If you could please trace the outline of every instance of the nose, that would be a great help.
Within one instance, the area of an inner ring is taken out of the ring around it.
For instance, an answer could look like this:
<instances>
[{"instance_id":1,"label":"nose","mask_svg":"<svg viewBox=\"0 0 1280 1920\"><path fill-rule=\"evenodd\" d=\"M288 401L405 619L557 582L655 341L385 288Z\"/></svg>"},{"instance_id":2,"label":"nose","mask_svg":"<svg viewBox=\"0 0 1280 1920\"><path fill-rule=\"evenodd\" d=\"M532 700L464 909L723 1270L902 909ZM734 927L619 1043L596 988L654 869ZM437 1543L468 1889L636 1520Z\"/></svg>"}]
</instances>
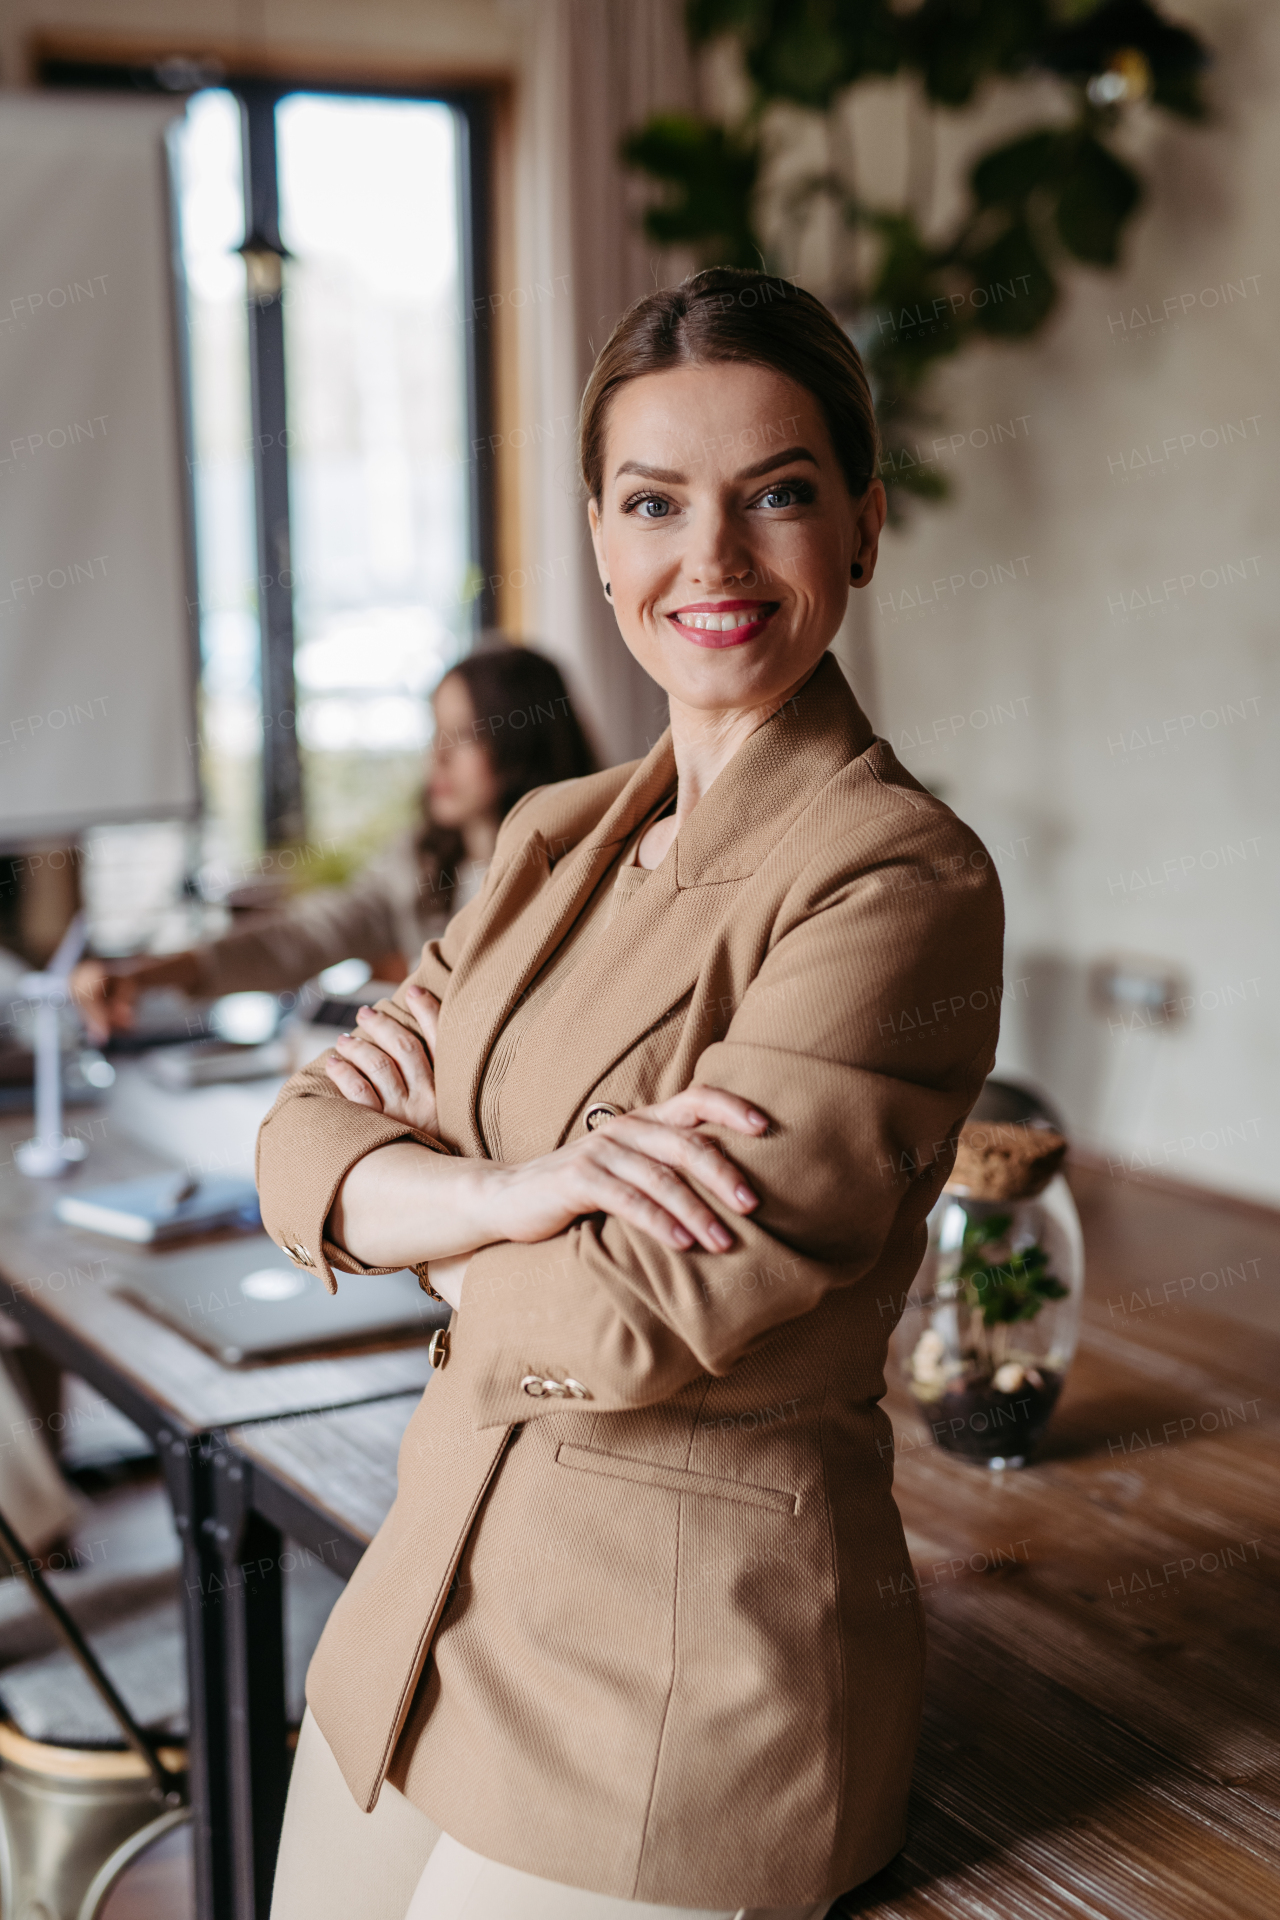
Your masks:
<instances>
[{"instance_id":1,"label":"nose","mask_svg":"<svg viewBox=\"0 0 1280 1920\"><path fill-rule=\"evenodd\" d=\"M685 558L685 574L691 584L707 591L730 586L751 588L761 584L750 542L739 518L717 502L708 505L693 517L692 536Z\"/></svg>"}]
</instances>

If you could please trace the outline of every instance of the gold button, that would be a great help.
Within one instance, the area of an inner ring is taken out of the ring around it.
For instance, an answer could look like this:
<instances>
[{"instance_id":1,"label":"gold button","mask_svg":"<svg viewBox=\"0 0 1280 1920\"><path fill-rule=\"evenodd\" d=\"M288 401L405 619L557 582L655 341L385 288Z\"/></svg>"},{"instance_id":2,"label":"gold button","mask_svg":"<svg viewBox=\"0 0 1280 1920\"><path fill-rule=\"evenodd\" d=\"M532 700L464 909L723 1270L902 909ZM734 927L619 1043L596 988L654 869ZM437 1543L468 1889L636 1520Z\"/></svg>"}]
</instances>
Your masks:
<instances>
[{"instance_id":1,"label":"gold button","mask_svg":"<svg viewBox=\"0 0 1280 1920\"><path fill-rule=\"evenodd\" d=\"M449 1337L446 1329L437 1329L432 1335L427 1348L427 1356L434 1371L443 1367L447 1361L449 1348Z\"/></svg>"},{"instance_id":2,"label":"gold button","mask_svg":"<svg viewBox=\"0 0 1280 1920\"><path fill-rule=\"evenodd\" d=\"M546 1387L542 1377L530 1374L523 1378L521 1384L523 1391L531 1397L544 1397Z\"/></svg>"},{"instance_id":3,"label":"gold button","mask_svg":"<svg viewBox=\"0 0 1280 1920\"><path fill-rule=\"evenodd\" d=\"M565 1390L570 1396L578 1398L586 1398L590 1397L589 1391L580 1383L571 1377L566 1376L564 1384Z\"/></svg>"},{"instance_id":4,"label":"gold button","mask_svg":"<svg viewBox=\"0 0 1280 1920\"><path fill-rule=\"evenodd\" d=\"M584 1125L588 1131L593 1131L606 1121L619 1116L619 1110L613 1105L603 1102L595 1102L587 1109L584 1116Z\"/></svg>"},{"instance_id":5,"label":"gold button","mask_svg":"<svg viewBox=\"0 0 1280 1920\"><path fill-rule=\"evenodd\" d=\"M313 1265L311 1253L301 1243L297 1243L293 1247L288 1249L296 1260L302 1265L309 1266Z\"/></svg>"}]
</instances>

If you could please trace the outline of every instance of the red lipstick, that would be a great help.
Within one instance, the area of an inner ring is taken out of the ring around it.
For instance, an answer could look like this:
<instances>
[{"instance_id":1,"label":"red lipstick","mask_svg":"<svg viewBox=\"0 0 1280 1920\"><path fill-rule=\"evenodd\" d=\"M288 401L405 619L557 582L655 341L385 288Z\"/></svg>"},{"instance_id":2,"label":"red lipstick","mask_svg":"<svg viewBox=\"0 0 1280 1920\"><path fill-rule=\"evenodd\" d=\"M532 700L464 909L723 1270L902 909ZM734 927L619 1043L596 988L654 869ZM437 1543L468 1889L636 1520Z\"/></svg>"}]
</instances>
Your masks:
<instances>
[{"instance_id":1,"label":"red lipstick","mask_svg":"<svg viewBox=\"0 0 1280 1920\"><path fill-rule=\"evenodd\" d=\"M667 616L680 635L697 646L720 649L741 645L761 634L777 610L779 603L750 599L724 599L686 604Z\"/></svg>"}]
</instances>

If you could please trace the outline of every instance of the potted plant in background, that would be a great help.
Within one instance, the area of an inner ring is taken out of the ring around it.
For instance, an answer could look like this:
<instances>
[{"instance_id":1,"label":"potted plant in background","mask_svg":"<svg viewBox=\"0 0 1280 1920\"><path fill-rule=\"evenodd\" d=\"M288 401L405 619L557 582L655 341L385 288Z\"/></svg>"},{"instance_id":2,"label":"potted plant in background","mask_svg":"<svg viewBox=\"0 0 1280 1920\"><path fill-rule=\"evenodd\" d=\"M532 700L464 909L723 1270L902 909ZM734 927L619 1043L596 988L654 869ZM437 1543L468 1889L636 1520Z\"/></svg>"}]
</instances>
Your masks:
<instances>
[{"instance_id":1,"label":"potted plant in background","mask_svg":"<svg viewBox=\"0 0 1280 1920\"><path fill-rule=\"evenodd\" d=\"M658 246L691 248L703 265L765 266L795 276L810 224L826 208L834 209L838 237L823 295L840 316L868 362L884 443L881 472L895 513L907 494L939 499L949 491L943 475L911 447L927 411L926 383L937 363L983 340L1023 340L1040 331L1058 302L1060 276L1077 264L1104 269L1118 265L1124 231L1144 197L1141 177L1118 150L1127 117L1147 107L1193 121L1206 116L1200 81L1209 54L1201 41L1146 0L761 0L688 0L687 27L694 49L728 44L746 89L740 114L658 114L623 140L623 160L663 185L665 197L645 214L645 231ZM936 116L970 107L988 82L1025 83L1042 118L970 164L964 205L948 225L934 221ZM912 81L910 179L904 204L881 205L867 197L854 177L851 129L858 86L897 76ZM818 132L827 163L801 172L781 194L774 190L800 134ZM1056 107L1042 114L1045 79L1060 89Z\"/></svg>"},{"instance_id":2,"label":"potted plant in background","mask_svg":"<svg viewBox=\"0 0 1280 1920\"><path fill-rule=\"evenodd\" d=\"M927 1252L894 1340L907 1383L938 1445L995 1469L1023 1467L1048 1424L1077 1345L1084 1270L1080 1223L1061 1169L1067 1146L1064 1136L1046 1122L970 1121L962 1131L954 1170L930 1216Z\"/></svg>"}]
</instances>

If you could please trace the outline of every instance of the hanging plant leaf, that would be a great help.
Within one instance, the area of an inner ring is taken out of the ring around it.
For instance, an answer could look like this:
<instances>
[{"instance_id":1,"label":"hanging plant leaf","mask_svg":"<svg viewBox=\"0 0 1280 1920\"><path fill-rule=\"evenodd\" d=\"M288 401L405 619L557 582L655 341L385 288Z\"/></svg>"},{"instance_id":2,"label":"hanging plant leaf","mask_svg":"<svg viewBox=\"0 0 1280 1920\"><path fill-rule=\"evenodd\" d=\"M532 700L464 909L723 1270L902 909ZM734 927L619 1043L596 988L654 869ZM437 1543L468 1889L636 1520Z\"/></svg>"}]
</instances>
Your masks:
<instances>
[{"instance_id":1,"label":"hanging plant leaf","mask_svg":"<svg viewBox=\"0 0 1280 1920\"><path fill-rule=\"evenodd\" d=\"M931 361L955 351L963 336L935 252L927 246L916 222L911 215L879 215L866 222L882 237L883 245L878 274L870 290L869 303L876 323L867 352L883 385L908 392L917 386Z\"/></svg>"},{"instance_id":2,"label":"hanging plant leaf","mask_svg":"<svg viewBox=\"0 0 1280 1920\"><path fill-rule=\"evenodd\" d=\"M1037 51L1038 64L1081 85L1106 72L1118 58L1131 50L1141 54L1150 69L1152 102L1187 119L1203 119L1207 111L1201 87L1202 76L1209 63L1209 51L1193 32L1164 21L1147 0L1106 0L1082 19L1048 33Z\"/></svg>"},{"instance_id":3,"label":"hanging plant leaf","mask_svg":"<svg viewBox=\"0 0 1280 1920\"><path fill-rule=\"evenodd\" d=\"M887 0L691 0L687 12L691 40L698 45L729 32L739 40L748 71L765 99L783 100L820 111L829 107L837 92L869 75L887 75L897 71L901 58L901 27Z\"/></svg>"},{"instance_id":4,"label":"hanging plant leaf","mask_svg":"<svg viewBox=\"0 0 1280 1920\"><path fill-rule=\"evenodd\" d=\"M1044 32L1048 11L1044 0L923 0L923 4L901 17L902 32L911 63L919 70L928 96L941 104L957 107L967 104L981 81L990 74L1017 72L1030 64Z\"/></svg>"},{"instance_id":5,"label":"hanging plant leaf","mask_svg":"<svg viewBox=\"0 0 1280 1920\"><path fill-rule=\"evenodd\" d=\"M1039 328L1057 301L1057 284L1026 222L1015 218L998 239L967 261L976 279L970 294L974 327L989 335L1010 338L1025 337Z\"/></svg>"},{"instance_id":6,"label":"hanging plant leaf","mask_svg":"<svg viewBox=\"0 0 1280 1920\"><path fill-rule=\"evenodd\" d=\"M971 170L970 181L976 199L982 206L1013 205L1021 202L1034 190L1044 186L1052 179L1060 164L1064 143L1070 136L1057 131L1045 129L1024 136L983 156Z\"/></svg>"},{"instance_id":7,"label":"hanging plant leaf","mask_svg":"<svg viewBox=\"0 0 1280 1920\"><path fill-rule=\"evenodd\" d=\"M1104 267L1116 265L1122 228L1141 200L1142 188L1138 176L1089 133L1073 139L1064 165L1056 212L1056 228L1064 246L1080 260Z\"/></svg>"},{"instance_id":8,"label":"hanging plant leaf","mask_svg":"<svg viewBox=\"0 0 1280 1920\"><path fill-rule=\"evenodd\" d=\"M759 266L761 255L750 216L759 163L758 148L735 139L726 128L689 115L658 115L621 142L622 160L662 182L670 190L667 203L647 210L644 220L645 231L659 246L694 244L710 263L740 266Z\"/></svg>"},{"instance_id":9,"label":"hanging plant leaf","mask_svg":"<svg viewBox=\"0 0 1280 1920\"><path fill-rule=\"evenodd\" d=\"M767 32L773 8L773 0L689 0L686 9L686 27L691 44L697 47L728 33L743 40L755 38Z\"/></svg>"}]
</instances>

